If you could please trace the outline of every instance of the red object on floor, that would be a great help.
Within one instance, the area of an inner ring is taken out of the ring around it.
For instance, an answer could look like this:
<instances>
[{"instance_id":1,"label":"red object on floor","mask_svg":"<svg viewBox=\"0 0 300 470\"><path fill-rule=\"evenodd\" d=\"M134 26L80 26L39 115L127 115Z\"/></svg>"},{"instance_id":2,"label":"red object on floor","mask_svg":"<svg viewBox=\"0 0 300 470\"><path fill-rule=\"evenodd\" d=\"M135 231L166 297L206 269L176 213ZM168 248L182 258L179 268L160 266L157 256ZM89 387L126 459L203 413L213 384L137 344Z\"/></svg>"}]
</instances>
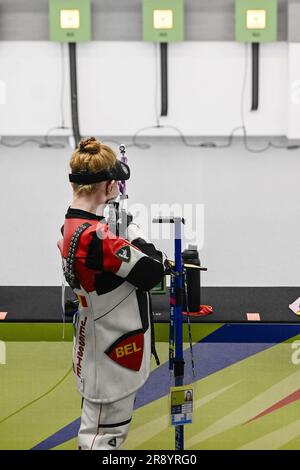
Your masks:
<instances>
[{"instance_id":1,"label":"red object on floor","mask_svg":"<svg viewBox=\"0 0 300 470\"><path fill-rule=\"evenodd\" d=\"M212 314L213 312L213 307L208 305L201 305L198 312L189 312L189 313L184 311L183 314L184 315L192 317L207 316L205 315Z\"/></svg>"}]
</instances>

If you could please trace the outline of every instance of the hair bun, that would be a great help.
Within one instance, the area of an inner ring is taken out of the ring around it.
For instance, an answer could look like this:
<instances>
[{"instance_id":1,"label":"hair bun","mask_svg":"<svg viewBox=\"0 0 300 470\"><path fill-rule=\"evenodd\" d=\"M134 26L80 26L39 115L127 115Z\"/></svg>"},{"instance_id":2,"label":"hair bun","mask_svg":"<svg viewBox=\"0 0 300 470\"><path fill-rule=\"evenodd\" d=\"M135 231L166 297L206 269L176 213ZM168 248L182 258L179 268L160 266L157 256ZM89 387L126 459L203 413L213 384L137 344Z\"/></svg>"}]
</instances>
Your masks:
<instances>
[{"instance_id":1,"label":"hair bun","mask_svg":"<svg viewBox=\"0 0 300 470\"><path fill-rule=\"evenodd\" d=\"M82 139L78 145L80 153L81 152L85 152L91 154L95 154L100 153L101 149L101 142L95 139L97 138L94 137L89 137L91 138Z\"/></svg>"}]
</instances>

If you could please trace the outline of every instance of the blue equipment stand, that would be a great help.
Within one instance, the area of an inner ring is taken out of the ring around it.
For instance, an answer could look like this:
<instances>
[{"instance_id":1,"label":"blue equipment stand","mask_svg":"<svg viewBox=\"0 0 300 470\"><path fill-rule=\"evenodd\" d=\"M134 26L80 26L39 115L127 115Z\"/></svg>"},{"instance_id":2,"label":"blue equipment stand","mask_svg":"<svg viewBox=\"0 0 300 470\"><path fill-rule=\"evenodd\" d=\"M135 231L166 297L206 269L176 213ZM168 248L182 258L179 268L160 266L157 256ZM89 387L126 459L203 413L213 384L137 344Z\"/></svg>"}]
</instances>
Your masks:
<instances>
[{"instance_id":1,"label":"blue equipment stand","mask_svg":"<svg viewBox=\"0 0 300 470\"><path fill-rule=\"evenodd\" d=\"M174 371L175 386L182 386L184 379L183 339L183 324L182 319L184 290L182 284L183 280L182 261L182 251L181 224L185 223L183 218L179 217L161 217L153 219L153 223L174 223L175 227L175 262L174 273L171 273L170 298L170 333L169 356L169 369ZM175 426L175 450L184 450L184 425ZM175 352L174 349L174 338L175 340Z\"/></svg>"}]
</instances>

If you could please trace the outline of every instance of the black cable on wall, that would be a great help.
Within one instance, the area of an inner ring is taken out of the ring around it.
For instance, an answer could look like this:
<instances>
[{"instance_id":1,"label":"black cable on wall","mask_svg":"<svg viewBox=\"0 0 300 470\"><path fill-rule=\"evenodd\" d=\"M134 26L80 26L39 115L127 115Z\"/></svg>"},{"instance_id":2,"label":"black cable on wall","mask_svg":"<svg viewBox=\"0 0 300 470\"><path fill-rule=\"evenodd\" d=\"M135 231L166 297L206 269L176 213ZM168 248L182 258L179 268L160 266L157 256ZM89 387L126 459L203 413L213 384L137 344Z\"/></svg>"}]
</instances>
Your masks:
<instances>
[{"instance_id":1,"label":"black cable on wall","mask_svg":"<svg viewBox=\"0 0 300 470\"><path fill-rule=\"evenodd\" d=\"M69 43L69 48L70 70L70 78L71 98L71 102L72 124L73 134L75 141L75 148L81 139L80 131L79 127L78 106L77 82L77 73L76 50L76 43Z\"/></svg>"},{"instance_id":2,"label":"black cable on wall","mask_svg":"<svg viewBox=\"0 0 300 470\"><path fill-rule=\"evenodd\" d=\"M168 112L168 44L166 43L161 43L160 45L161 57L161 116L167 116Z\"/></svg>"},{"instance_id":3,"label":"black cable on wall","mask_svg":"<svg viewBox=\"0 0 300 470\"><path fill-rule=\"evenodd\" d=\"M258 108L259 104L259 43L252 43L252 103L251 110L255 112Z\"/></svg>"}]
</instances>

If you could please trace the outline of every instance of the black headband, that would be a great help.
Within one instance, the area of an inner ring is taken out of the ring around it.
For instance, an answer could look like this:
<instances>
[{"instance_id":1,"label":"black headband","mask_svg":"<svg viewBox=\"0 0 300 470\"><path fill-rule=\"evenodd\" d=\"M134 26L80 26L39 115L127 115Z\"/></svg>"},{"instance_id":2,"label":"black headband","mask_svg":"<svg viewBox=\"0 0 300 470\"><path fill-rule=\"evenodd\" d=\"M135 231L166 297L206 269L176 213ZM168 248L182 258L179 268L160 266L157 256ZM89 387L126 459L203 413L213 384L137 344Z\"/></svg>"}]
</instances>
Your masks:
<instances>
[{"instance_id":1,"label":"black headband","mask_svg":"<svg viewBox=\"0 0 300 470\"><path fill-rule=\"evenodd\" d=\"M116 181L124 180L128 180L130 177L130 169L127 164L118 160L115 165L115 166L109 169L105 170L95 173L89 173L88 171L84 172L72 173L69 174L69 181L73 183L81 184L85 185L86 184L92 184L104 181L118 180Z\"/></svg>"}]
</instances>

